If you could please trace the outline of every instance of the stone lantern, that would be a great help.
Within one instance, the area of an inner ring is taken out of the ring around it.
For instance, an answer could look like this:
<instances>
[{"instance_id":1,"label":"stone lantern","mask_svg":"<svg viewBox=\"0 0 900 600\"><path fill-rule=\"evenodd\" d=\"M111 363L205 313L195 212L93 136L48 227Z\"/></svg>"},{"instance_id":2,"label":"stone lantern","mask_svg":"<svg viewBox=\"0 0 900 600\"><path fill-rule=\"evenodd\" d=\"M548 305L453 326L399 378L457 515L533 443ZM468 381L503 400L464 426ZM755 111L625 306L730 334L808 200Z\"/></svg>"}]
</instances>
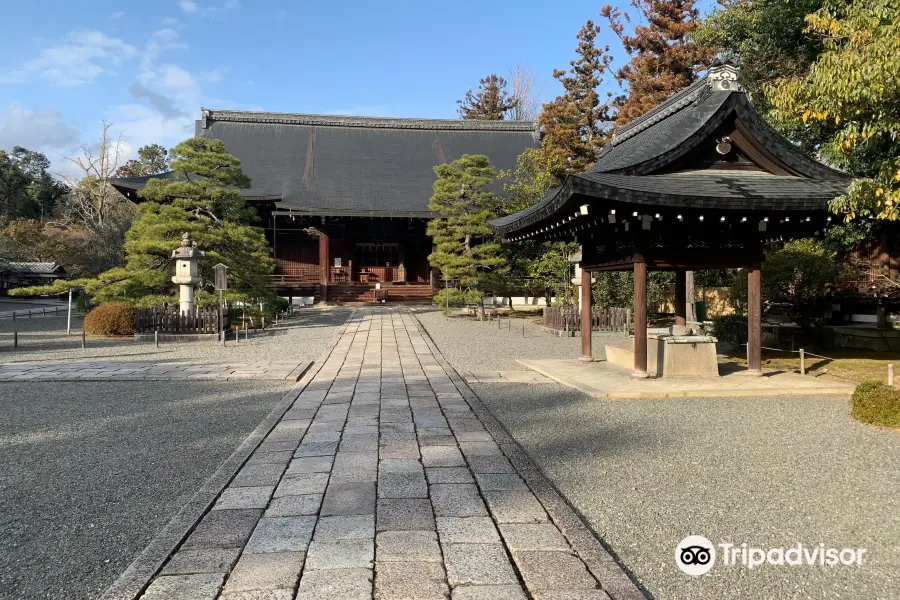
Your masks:
<instances>
[{"instance_id":1,"label":"stone lantern","mask_svg":"<svg viewBox=\"0 0 900 600\"><path fill-rule=\"evenodd\" d=\"M205 254L196 248L189 232L184 232L180 246L173 251L171 256L176 262L176 273L171 282L178 284L180 289L180 300L179 305L181 314L189 314L193 312L194 306L194 286L202 281L199 274L199 261Z\"/></svg>"}]
</instances>

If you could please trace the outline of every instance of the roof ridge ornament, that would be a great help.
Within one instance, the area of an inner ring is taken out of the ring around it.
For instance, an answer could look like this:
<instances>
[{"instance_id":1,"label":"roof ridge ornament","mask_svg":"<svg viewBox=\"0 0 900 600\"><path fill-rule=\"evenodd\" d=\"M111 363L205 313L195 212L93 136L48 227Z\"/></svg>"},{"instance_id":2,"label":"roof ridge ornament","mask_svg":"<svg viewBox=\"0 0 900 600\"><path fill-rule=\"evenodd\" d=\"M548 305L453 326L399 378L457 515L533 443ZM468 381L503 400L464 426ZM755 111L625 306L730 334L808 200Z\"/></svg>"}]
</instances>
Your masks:
<instances>
[{"instance_id":1,"label":"roof ridge ornament","mask_svg":"<svg viewBox=\"0 0 900 600\"><path fill-rule=\"evenodd\" d=\"M729 62L725 62L720 64L715 64L709 68L706 78L709 83L710 88L714 91L743 91L742 87L738 82L738 70L735 65Z\"/></svg>"}]
</instances>

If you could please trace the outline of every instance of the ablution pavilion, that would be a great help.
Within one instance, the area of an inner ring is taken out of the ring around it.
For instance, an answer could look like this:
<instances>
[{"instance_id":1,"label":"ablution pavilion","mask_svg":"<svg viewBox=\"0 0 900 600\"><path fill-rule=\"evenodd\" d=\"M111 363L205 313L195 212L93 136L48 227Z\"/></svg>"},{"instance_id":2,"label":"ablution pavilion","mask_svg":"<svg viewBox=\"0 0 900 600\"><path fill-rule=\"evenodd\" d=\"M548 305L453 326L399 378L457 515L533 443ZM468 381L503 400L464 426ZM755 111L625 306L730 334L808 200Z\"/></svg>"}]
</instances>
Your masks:
<instances>
[{"instance_id":1,"label":"ablution pavilion","mask_svg":"<svg viewBox=\"0 0 900 600\"><path fill-rule=\"evenodd\" d=\"M634 270L634 376L648 376L648 342L646 291L648 270L668 270L676 272L675 301L676 329L686 326L685 272L700 269L745 268L748 276L748 365L751 373L761 373L761 264L765 242L821 234L831 221L827 202L846 192L849 176L808 157L763 120L738 82L737 69L728 63L712 66L707 75L642 116L617 129L595 164L586 172L567 176L562 186L549 191L544 200L520 212L492 221L495 230L510 244L526 240L576 242L582 245L581 323L591 322L591 271ZM591 327L582 327L582 359L592 359Z\"/></svg>"}]
</instances>

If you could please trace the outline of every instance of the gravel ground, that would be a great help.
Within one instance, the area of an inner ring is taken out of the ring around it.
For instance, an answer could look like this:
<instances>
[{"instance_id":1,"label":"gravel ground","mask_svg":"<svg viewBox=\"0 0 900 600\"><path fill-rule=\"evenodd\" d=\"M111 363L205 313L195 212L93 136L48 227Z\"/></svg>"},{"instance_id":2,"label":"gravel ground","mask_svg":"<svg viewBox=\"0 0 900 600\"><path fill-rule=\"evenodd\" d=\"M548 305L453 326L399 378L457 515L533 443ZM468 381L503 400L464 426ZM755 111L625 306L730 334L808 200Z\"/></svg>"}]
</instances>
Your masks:
<instances>
[{"instance_id":1,"label":"gravel ground","mask_svg":"<svg viewBox=\"0 0 900 600\"><path fill-rule=\"evenodd\" d=\"M304 309L264 335L235 343L231 340L225 348L214 341L186 343L164 342L157 350L152 343L140 343L125 339L88 339L86 349L80 349L81 321L78 322L78 335L65 336L65 317L38 317L16 321L16 327L29 327L31 332L19 334L19 349L13 350L11 333L13 324L10 319L0 320L0 362L63 361L72 362L106 360L118 362L202 362L217 363L230 361L251 362L306 362L315 360L343 324L350 313L350 309L329 308L325 309Z\"/></svg>"},{"instance_id":2,"label":"gravel ground","mask_svg":"<svg viewBox=\"0 0 900 600\"><path fill-rule=\"evenodd\" d=\"M95 599L129 564L268 413L291 385L271 382L154 382L152 386L123 382L111 383L0 383L0 598L14 600L45 598Z\"/></svg>"},{"instance_id":3,"label":"gravel ground","mask_svg":"<svg viewBox=\"0 0 900 600\"><path fill-rule=\"evenodd\" d=\"M477 372L504 370L526 370L515 359L536 359L550 357L579 357L581 350L581 337L560 337L544 332L539 325L527 322L524 339L522 335L522 324L526 319L514 319L508 332L506 319L502 320L499 329L496 322L481 322L468 318L447 318L438 310L417 312L418 318L437 342L438 338L445 339L450 343L439 344L445 357L458 369ZM595 333L593 344L594 357L604 359L603 344L610 343L617 344L628 343L629 337L622 333Z\"/></svg>"},{"instance_id":4,"label":"gravel ground","mask_svg":"<svg viewBox=\"0 0 900 600\"><path fill-rule=\"evenodd\" d=\"M600 401L559 385L482 384L473 386L478 395L655 599L743 598L766 599L799 598L900 599L900 525L897 476L900 471L900 433L863 426L850 419L846 400L831 398L724 398ZM860 567L763 566L756 569L716 566L707 577L690 578L674 566L675 547L685 536L704 535L715 543L746 543L754 547L788 547L798 544L867 548L866 563ZM422 315L421 320L447 359L459 370L494 370L510 368L515 357L571 357L571 348L558 342L504 340L484 329L445 324L442 316Z\"/></svg>"}]
</instances>

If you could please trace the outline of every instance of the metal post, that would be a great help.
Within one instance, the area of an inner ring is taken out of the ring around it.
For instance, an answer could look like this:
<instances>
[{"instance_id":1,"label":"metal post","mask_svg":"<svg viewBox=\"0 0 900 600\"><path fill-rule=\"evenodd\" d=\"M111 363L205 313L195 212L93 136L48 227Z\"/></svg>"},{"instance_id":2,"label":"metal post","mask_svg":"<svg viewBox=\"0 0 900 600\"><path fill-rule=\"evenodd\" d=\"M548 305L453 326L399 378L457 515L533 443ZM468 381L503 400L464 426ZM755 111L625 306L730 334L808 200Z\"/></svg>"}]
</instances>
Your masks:
<instances>
[{"instance_id":1,"label":"metal post","mask_svg":"<svg viewBox=\"0 0 900 600\"><path fill-rule=\"evenodd\" d=\"M894 386L894 366L891 362L891 364L888 364L888 385L892 387Z\"/></svg>"},{"instance_id":2,"label":"metal post","mask_svg":"<svg viewBox=\"0 0 900 600\"><path fill-rule=\"evenodd\" d=\"M82 349L86 348L86 333L84 329L82 331L81 343L81 347Z\"/></svg>"},{"instance_id":3,"label":"metal post","mask_svg":"<svg viewBox=\"0 0 900 600\"><path fill-rule=\"evenodd\" d=\"M158 329L154 330L154 339L155 347L158 348L159 348L159 344Z\"/></svg>"},{"instance_id":4,"label":"metal post","mask_svg":"<svg viewBox=\"0 0 900 600\"><path fill-rule=\"evenodd\" d=\"M28 318L30 319L32 315L31 314L31 309L28 309Z\"/></svg>"},{"instance_id":5,"label":"metal post","mask_svg":"<svg viewBox=\"0 0 900 600\"><path fill-rule=\"evenodd\" d=\"M244 324L245 337L245 341L248 341L249 339L249 329L247 323Z\"/></svg>"},{"instance_id":6,"label":"metal post","mask_svg":"<svg viewBox=\"0 0 900 600\"><path fill-rule=\"evenodd\" d=\"M14 330L13 335L13 347L16 348L18 347L18 334L16 330Z\"/></svg>"},{"instance_id":7,"label":"metal post","mask_svg":"<svg viewBox=\"0 0 900 600\"><path fill-rule=\"evenodd\" d=\"M799 351L800 361L800 371L801 375L805 375L806 374L804 349L800 347Z\"/></svg>"},{"instance_id":8,"label":"metal post","mask_svg":"<svg viewBox=\"0 0 900 600\"><path fill-rule=\"evenodd\" d=\"M236 343L239 342L239 328L236 327L234 331L235 337L235 341Z\"/></svg>"}]
</instances>

